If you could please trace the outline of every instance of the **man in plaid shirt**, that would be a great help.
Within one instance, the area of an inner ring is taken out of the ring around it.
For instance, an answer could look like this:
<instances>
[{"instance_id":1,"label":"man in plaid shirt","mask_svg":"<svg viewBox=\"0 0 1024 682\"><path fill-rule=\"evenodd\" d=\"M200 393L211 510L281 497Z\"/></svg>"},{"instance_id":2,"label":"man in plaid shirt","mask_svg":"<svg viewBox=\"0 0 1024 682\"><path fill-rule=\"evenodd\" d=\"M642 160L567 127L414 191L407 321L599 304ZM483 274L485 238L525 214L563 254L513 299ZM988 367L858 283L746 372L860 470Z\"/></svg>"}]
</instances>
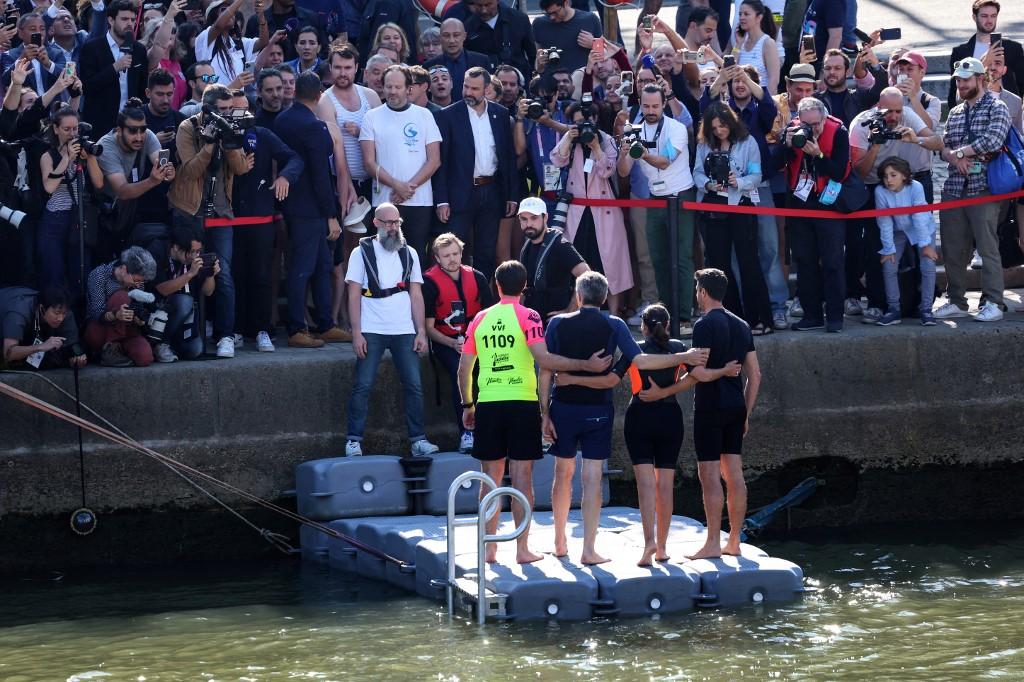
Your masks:
<instances>
[{"instance_id":1,"label":"man in plaid shirt","mask_svg":"<svg viewBox=\"0 0 1024 682\"><path fill-rule=\"evenodd\" d=\"M943 201L988 195L987 164L1003 146L1011 124L1010 114L1005 104L986 89L985 68L978 59L966 58L956 64L953 75L961 103L950 111L944 133L944 148L941 153L943 159L948 162L948 177L942 191ZM974 319L983 323L1002 319L1005 306L1003 302L1004 281L997 232L1000 204L996 202L940 211L941 244L947 279L947 303L935 311L935 318L944 319L969 316L965 293L966 269L970 261L973 241L982 260L982 288L985 304L978 309Z\"/></svg>"}]
</instances>

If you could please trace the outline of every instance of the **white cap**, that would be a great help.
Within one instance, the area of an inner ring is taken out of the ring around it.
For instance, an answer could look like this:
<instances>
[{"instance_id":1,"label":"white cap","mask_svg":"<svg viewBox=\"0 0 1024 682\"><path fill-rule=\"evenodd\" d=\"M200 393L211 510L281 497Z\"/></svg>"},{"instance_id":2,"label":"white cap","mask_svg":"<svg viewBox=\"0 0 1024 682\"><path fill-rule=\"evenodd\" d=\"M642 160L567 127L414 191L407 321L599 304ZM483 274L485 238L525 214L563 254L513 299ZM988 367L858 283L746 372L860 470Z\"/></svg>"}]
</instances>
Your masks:
<instances>
[{"instance_id":1,"label":"white cap","mask_svg":"<svg viewBox=\"0 0 1024 682\"><path fill-rule=\"evenodd\" d=\"M529 213L536 215L547 215L547 207L545 202L539 197L528 197L523 199L518 208L518 214Z\"/></svg>"}]
</instances>

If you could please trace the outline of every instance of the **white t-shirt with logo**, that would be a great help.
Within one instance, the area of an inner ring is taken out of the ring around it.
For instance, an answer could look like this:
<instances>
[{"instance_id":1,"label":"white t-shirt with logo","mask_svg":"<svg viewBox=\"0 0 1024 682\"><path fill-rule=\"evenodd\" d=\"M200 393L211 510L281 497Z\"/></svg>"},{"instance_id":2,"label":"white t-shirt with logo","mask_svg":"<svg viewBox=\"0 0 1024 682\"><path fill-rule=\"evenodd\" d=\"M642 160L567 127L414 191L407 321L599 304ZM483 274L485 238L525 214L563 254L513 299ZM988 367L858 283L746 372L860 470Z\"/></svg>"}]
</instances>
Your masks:
<instances>
[{"instance_id":1,"label":"white t-shirt with logo","mask_svg":"<svg viewBox=\"0 0 1024 682\"><path fill-rule=\"evenodd\" d=\"M427 144L441 143L441 136L432 113L425 108L410 103L407 108L400 111L393 110L386 104L372 109L366 113L360 130L359 141L373 141L376 149L376 161L379 166L398 181L407 182L415 176L427 160ZM428 180L418 187L413 196L401 205L408 206L434 206L431 184ZM391 201L391 188L375 181L372 199L372 206Z\"/></svg>"},{"instance_id":2,"label":"white t-shirt with logo","mask_svg":"<svg viewBox=\"0 0 1024 682\"><path fill-rule=\"evenodd\" d=\"M361 297L361 332L388 335L415 334L415 326L412 317L411 296L406 291L384 298ZM386 251L377 239L373 239L373 246L375 254L380 286L385 289L396 287L402 278L402 265L399 253ZM358 246L350 255L346 276L346 281L360 284L364 289L368 288L368 279L361 250ZM411 260L410 282L422 284L423 278L415 249L408 249Z\"/></svg>"}]
</instances>

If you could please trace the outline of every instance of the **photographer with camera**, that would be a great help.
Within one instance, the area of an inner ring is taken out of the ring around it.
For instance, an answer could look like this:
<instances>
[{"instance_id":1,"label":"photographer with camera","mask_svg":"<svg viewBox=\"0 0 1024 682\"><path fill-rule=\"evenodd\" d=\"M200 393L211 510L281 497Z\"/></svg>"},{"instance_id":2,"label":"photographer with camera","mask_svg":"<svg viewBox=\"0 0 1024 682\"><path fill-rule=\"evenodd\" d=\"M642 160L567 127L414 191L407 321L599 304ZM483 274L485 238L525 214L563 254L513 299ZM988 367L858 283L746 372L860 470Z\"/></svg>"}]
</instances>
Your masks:
<instances>
[{"instance_id":1,"label":"photographer with camera","mask_svg":"<svg viewBox=\"0 0 1024 682\"><path fill-rule=\"evenodd\" d=\"M584 66L595 38L603 37L601 23L597 16L591 12L576 10L569 0L540 0L540 8L544 15L534 19L532 26L535 39L538 45L546 47L537 50L536 61L536 72L549 74L552 67L559 66L570 73Z\"/></svg>"},{"instance_id":2,"label":"photographer with camera","mask_svg":"<svg viewBox=\"0 0 1024 682\"><path fill-rule=\"evenodd\" d=\"M82 291L81 273L89 268L90 249L80 249L79 240L85 238L87 247L92 240L89 236L88 226L79 224L78 204L85 198L79 194L83 186L76 183L77 172L84 167L92 187L100 187L103 183L103 174L98 164L96 155L103 151L80 135L79 114L66 105L61 105L50 118L50 125L42 136L48 147L39 160L40 183L46 199L36 232L36 252L39 264L38 278L40 286L64 285L73 291ZM79 261L84 250L85 262Z\"/></svg>"},{"instance_id":3,"label":"photographer with camera","mask_svg":"<svg viewBox=\"0 0 1024 682\"><path fill-rule=\"evenodd\" d=\"M869 199L863 210L874 209L875 189L881 181L877 171L882 162L892 156L900 157L909 162L914 179L921 181L926 174L930 182L933 151L942 151L942 140L905 103L903 93L895 87L888 87L881 91L881 96L877 105L859 114L853 119L849 132L853 168L869 188ZM860 283L861 275L865 275L868 306L863 312L863 322L869 324L877 322L885 312L887 307L882 268L877 255L882 245L877 221L873 218L848 220L846 233L846 314L861 314L860 301L863 288Z\"/></svg>"},{"instance_id":4,"label":"photographer with camera","mask_svg":"<svg viewBox=\"0 0 1024 682\"><path fill-rule=\"evenodd\" d=\"M513 135L517 154L527 154L533 174L532 181L534 186L540 189L540 195L548 207L548 213L554 210L559 192L563 190L560 170L551 162L551 155L561 135L569 130L562 105L566 100L560 99L558 89L536 75L531 82L530 92L534 97L525 96L518 101L515 113L516 117L513 129Z\"/></svg>"},{"instance_id":5,"label":"photographer with camera","mask_svg":"<svg viewBox=\"0 0 1024 682\"><path fill-rule=\"evenodd\" d=\"M83 119L91 124L99 136L114 128L118 112L124 108L131 97L144 98L148 73L148 59L145 47L134 39L135 10L129 0L115 0L106 9L108 30L103 36L86 41L81 50L78 70L81 75L86 98L83 108Z\"/></svg>"},{"instance_id":6,"label":"photographer with camera","mask_svg":"<svg viewBox=\"0 0 1024 682\"><path fill-rule=\"evenodd\" d=\"M798 106L798 117L785 129L784 142L773 153L772 163L776 167L785 167L789 193L788 207L824 210L832 210L844 182L851 172L849 134L839 119L828 114L824 103L814 97L805 97ZM843 300L845 291L844 266L845 221L830 218L792 217L786 221L792 229L792 248L798 268L797 294L803 307L804 317L792 325L793 330L800 331L826 328L827 332L838 333L843 329ZM825 302L825 320L821 314L823 298Z\"/></svg>"},{"instance_id":7,"label":"photographer with camera","mask_svg":"<svg viewBox=\"0 0 1024 682\"><path fill-rule=\"evenodd\" d=\"M743 122L726 103L716 102L705 109L698 135L697 155L693 173L698 189L698 199L703 203L753 206L759 203L762 169L759 146ZM734 252L742 287L742 305L735 276L730 276L724 304L729 311L746 320L754 336L768 335L773 332L773 318L767 288L758 257L758 221L755 215L709 212L701 213L701 232L705 246L706 265L730 273Z\"/></svg>"},{"instance_id":8,"label":"photographer with camera","mask_svg":"<svg viewBox=\"0 0 1024 682\"><path fill-rule=\"evenodd\" d=\"M666 97L664 91L656 85L646 84L640 94L640 109L643 115L643 122L636 134L636 143L629 145L621 144L618 163L619 176L629 175L634 165L638 165L647 180L651 198L673 198L686 201L695 201L696 194L689 163L688 132L685 125L666 115ZM694 218L692 212L680 209L677 239L678 261L674 264L669 262L668 212L667 208L647 208L646 233L660 299L667 301L671 299L671 268L676 268L678 275L679 324L689 328L694 296L693 267Z\"/></svg>"},{"instance_id":9,"label":"photographer with camera","mask_svg":"<svg viewBox=\"0 0 1024 682\"><path fill-rule=\"evenodd\" d=\"M224 85L214 84L207 87L203 95L203 108L200 113L185 120L181 125L176 136L176 146L180 165L168 195L175 224L190 225L202 231L208 218L234 218L232 206L232 191L234 176L246 174L253 166L254 158L242 150L243 134L231 117L233 102L230 91ZM221 268L214 297L213 338L217 339L217 358L234 358L234 285L231 273L234 228L229 225L205 228L204 240L206 249L218 255Z\"/></svg>"},{"instance_id":10,"label":"photographer with camera","mask_svg":"<svg viewBox=\"0 0 1024 682\"><path fill-rule=\"evenodd\" d=\"M612 182L616 166L616 149L611 137L598 130L596 122L597 108L588 92L581 104L573 103L565 111L573 125L561 139L551 155L551 161L556 167L565 169L565 190L572 198L609 199L616 197ZM612 315L619 315L621 306L621 294L632 288L633 281L627 236L621 209L617 207L592 208L573 203L569 205L566 215L564 233L592 270L600 272L608 278L608 309Z\"/></svg>"},{"instance_id":11,"label":"photographer with camera","mask_svg":"<svg viewBox=\"0 0 1024 682\"><path fill-rule=\"evenodd\" d=\"M193 360L199 358L203 351L203 337L198 325L197 303L200 296L211 296L215 293L216 277L220 272L220 265L215 254L202 254L202 235L189 226L179 224L173 227L167 257L157 262L156 275L153 281L154 289L160 301L160 307L166 314L165 326L154 347L154 355L157 362L170 363L178 359Z\"/></svg>"},{"instance_id":12,"label":"photographer with camera","mask_svg":"<svg viewBox=\"0 0 1024 682\"><path fill-rule=\"evenodd\" d=\"M66 57L62 50L47 42L47 28L43 13L24 13L17 21L17 35L22 44L7 51L3 58L3 64L12 64L23 58L31 62L32 68L24 82L40 96L51 87L64 70ZM3 73L2 83L8 87L11 79L11 67Z\"/></svg>"},{"instance_id":13,"label":"photographer with camera","mask_svg":"<svg viewBox=\"0 0 1024 682\"><path fill-rule=\"evenodd\" d=\"M142 286L156 277L156 264L151 254L142 247L132 246L122 252L118 259L95 268L88 274L87 297L87 325L85 331L85 345L90 352L101 355L101 365L113 367L148 366L154 361L152 347L143 334L147 321L136 314L132 297L152 299L152 295L142 291Z\"/></svg>"},{"instance_id":14,"label":"photographer with camera","mask_svg":"<svg viewBox=\"0 0 1024 682\"><path fill-rule=\"evenodd\" d=\"M0 368L9 369L22 363L37 370L64 367L80 368L87 364L86 354L79 342L78 329L70 305L70 298L65 288L50 286L40 292L24 287L0 288L0 337L3 341L3 351L0 357Z\"/></svg>"}]
</instances>

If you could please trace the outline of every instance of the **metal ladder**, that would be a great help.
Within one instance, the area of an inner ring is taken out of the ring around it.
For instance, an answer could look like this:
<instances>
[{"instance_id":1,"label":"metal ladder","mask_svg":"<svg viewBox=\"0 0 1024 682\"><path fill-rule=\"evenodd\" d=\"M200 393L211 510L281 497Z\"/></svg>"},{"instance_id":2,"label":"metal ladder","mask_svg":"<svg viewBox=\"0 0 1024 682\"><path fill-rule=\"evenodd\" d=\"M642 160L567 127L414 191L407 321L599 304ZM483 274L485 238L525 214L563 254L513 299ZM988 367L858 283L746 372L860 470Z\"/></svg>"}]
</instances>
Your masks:
<instances>
[{"instance_id":1,"label":"metal ladder","mask_svg":"<svg viewBox=\"0 0 1024 682\"><path fill-rule=\"evenodd\" d=\"M469 471L458 476L449 487L447 505L447 603L449 615L454 615L455 595L456 590L468 601L475 600L478 624L484 624L488 615L499 617L505 616L505 595L492 592L486 588L485 571L485 544L489 542L502 542L514 540L525 532L532 518L532 510L524 494L513 487L498 487L488 475L478 471ZM455 564L455 527L477 525L477 565L476 582L467 577L457 579ZM511 533L490 535L486 534L486 523L500 512L499 497L512 497L521 504L525 511L524 519ZM461 487L473 481L478 481L492 489L479 502L476 516L456 518L455 498Z\"/></svg>"}]
</instances>

